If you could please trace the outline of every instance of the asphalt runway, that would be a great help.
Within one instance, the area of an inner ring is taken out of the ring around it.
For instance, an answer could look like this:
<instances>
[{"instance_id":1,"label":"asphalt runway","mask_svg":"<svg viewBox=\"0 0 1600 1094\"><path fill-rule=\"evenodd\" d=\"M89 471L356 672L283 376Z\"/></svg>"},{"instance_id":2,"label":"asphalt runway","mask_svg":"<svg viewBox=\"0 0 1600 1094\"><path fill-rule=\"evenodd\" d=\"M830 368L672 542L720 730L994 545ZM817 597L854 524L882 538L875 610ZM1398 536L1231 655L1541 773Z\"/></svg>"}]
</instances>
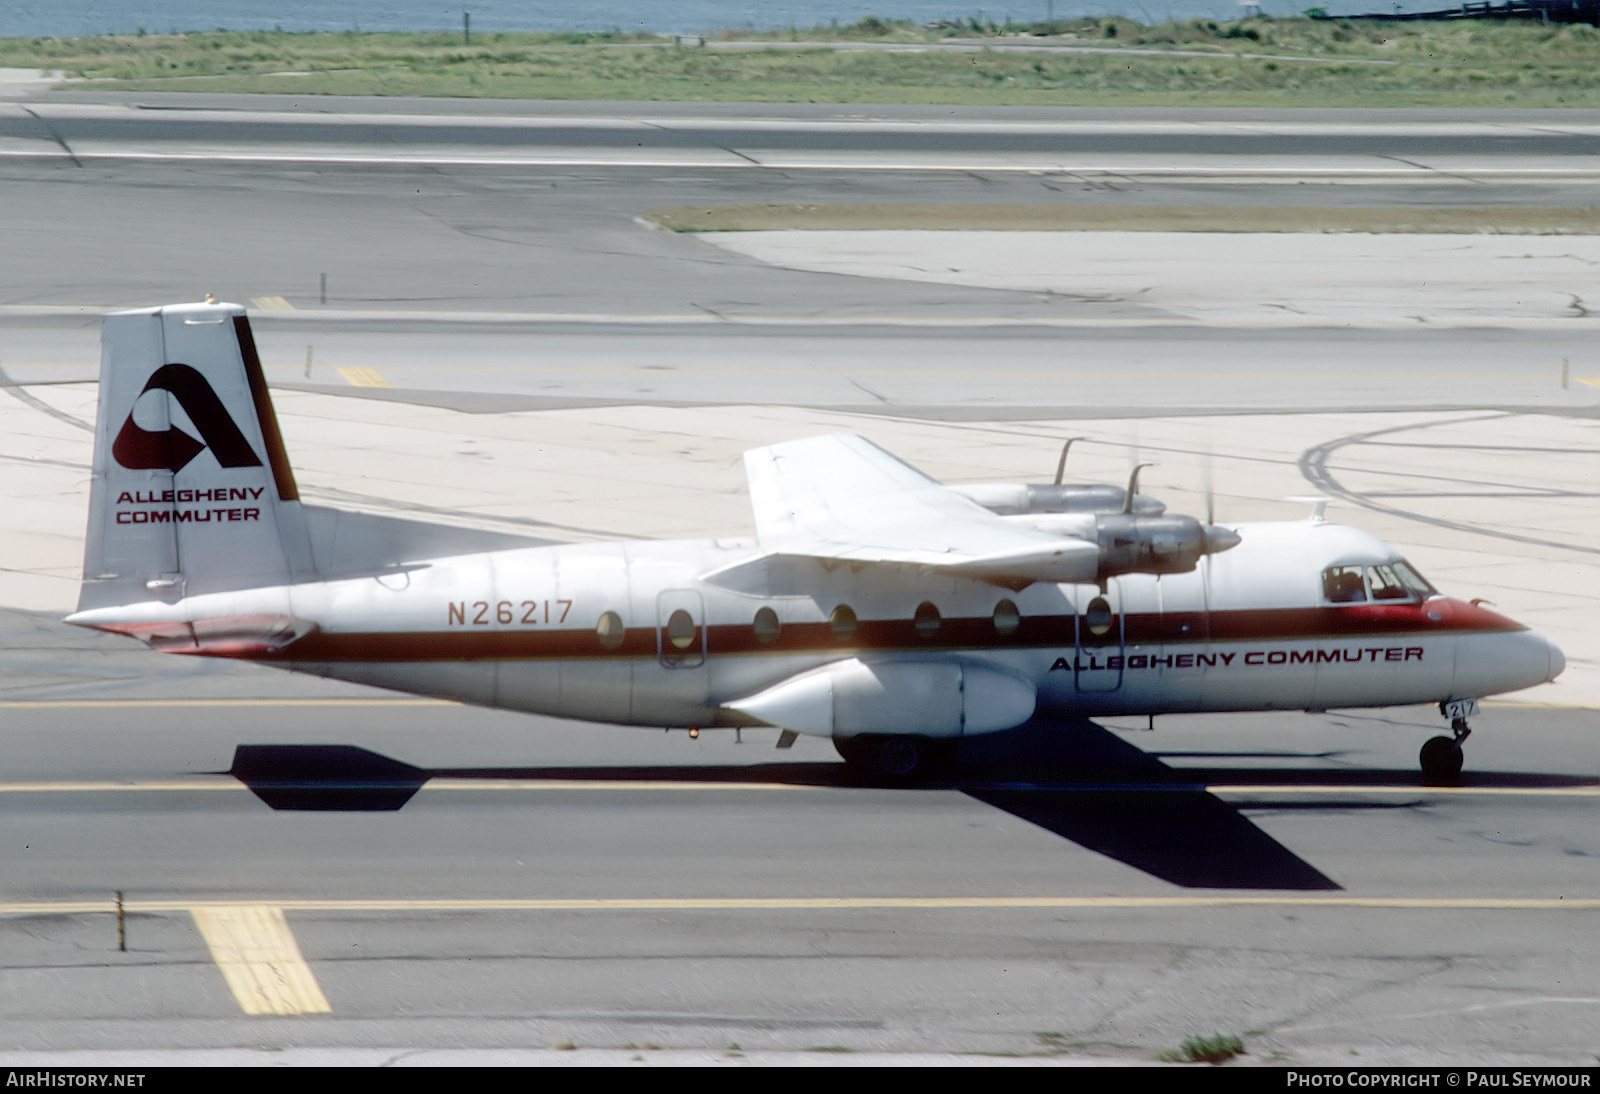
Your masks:
<instances>
[{"instance_id":1,"label":"asphalt runway","mask_svg":"<svg viewBox=\"0 0 1600 1094\"><path fill-rule=\"evenodd\" d=\"M1254 1063L1593 1063L1596 964L1593 801L1600 784L1591 710L1488 706L1476 722L1462 787L1419 786L1415 750L1442 725L1430 710L1040 726L975 749L960 781L912 791L853 786L825 741L776 752L770 732L675 734L590 726L408 700L254 668L158 656L35 613L0 611L0 720L9 759L0 775L0 949L0 1063L101 1051L327 1050L336 1061L577 1046L619 1063L697 1051L725 1064L790 1050L833 1062L866 1053L1015 1053L1033 1061L1139 1062L1193 1034L1240 1033ZM848 167L612 166L639 125L576 125L619 106L549 107L588 142L585 165L445 163L441 153L398 156L383 125L351 126L363 155L387 143L387 164L297 163L306 134L283 129L279 163L191 155L212 121L139 134L139 146L185 160L100 155L129 131L72 129L64 106L7 112L3 136L32 150L0 159L0 368L32 386L93 374L99 309L218 295L252 301L274 385L490 413L548 407L762 403L938 418L1331 409L1511 408L1589 417L1600 363L1582 331L1188 326L1141 304L782 271L632 221L661 205L772 201L1592 204L1590 116L1509 116L1504 140L1446 130L1461 117L1385 115L1431 127L1440 163L1478 155L1482 178L1392 166L1394 135L1359 131L1372 119L1329 116L1344 129L1277 144L1296 120L1269 112L1163 117L1087 112L1103 154L1190 155L1178 126L1265 125L1269 135L1216 138L1202 150L1247 169L1164 177L1002 169L995 156L1037 156L1042 137L966 149L992 169ZM641 107L633 118L709 117L810 155L834 139L840 108ZM902 153L925 155L995 121L980 111ZM674 155L711 138L704 125L658 139ZM1266 181L1265 168L1299 165L1308 185ZM927 112L871 109L908 128ZM493 120L506 105L449 106ZM1059 115L1011 115L1061 130ZM199 103L257 111L257 99ZM119 892L128 949L116 948ZM371 115L425 107L375 103Z\"/></svg>"},{"instance_id":2,"label":"asphalt runway","mask_svg":"<svg viewBox=\"0 0 1600 1094\"><path fill-rule=\"evenodd\" d=\"M41 97L0 111L0 154L10 157L62 156L72 159L154 159L492 164L496 162L672 166L738 166L803 171L816 169L1057 170L1250 173L1290 160L1299 176L1321 173L1407 177L1432 171L1477 170L1491 176L1592 175L1596 168L1597 111L1521 112L1412 111L1397 119L1381 111L1156 111L1000 110L980 108L852 107L707 111L698 104L628 104L610 111L545 103L513 112L468 101L370 110L358 99L122 93L72 103L70 94Z\"/></svg>"}]
</instances>

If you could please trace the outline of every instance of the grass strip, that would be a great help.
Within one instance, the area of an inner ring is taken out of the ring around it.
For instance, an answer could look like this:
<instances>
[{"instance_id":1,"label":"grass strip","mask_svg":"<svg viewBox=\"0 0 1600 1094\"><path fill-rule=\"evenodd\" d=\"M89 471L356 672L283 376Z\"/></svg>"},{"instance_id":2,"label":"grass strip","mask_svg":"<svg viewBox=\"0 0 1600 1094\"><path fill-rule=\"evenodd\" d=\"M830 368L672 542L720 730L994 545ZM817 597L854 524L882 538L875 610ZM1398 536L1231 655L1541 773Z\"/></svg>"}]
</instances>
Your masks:
<instances>
[{"instance_id":1,"label":"grass strip","mask_svg":"<svg viewBox=\"0 0 1600 1094\"><path fill-rule=\"evenodd\" d=\"M1074 105L1441 106L1600 106L1600 29L1580 24L1470 21L1395 23L1259 18L1222 23L1203 19L1146 26L1113 17L998 26L980 21L925 27L868 17L847 28L722 32L702 47L674 45L655 37L623 34L475 34L469 44L456 34L214 32L65 39L0 39L0 66L57 70L122 89L573 99Z\"/></svg>"},{"instance_id":2,"label":"grass strip","mask_svg":"<svg viewBox=\"0 0 1600 1094\"><path fill-rule=\"evenodd\" d=\"M720 232L777 230L1116 231L1262 233L1600 235L1600 208L1490 208L1468 207L1410 208L1215 208L1211 207L995 204L744 204L722 206L665 208L645 213L641 219L676 232Z\"/></svg>"}]
</instances>

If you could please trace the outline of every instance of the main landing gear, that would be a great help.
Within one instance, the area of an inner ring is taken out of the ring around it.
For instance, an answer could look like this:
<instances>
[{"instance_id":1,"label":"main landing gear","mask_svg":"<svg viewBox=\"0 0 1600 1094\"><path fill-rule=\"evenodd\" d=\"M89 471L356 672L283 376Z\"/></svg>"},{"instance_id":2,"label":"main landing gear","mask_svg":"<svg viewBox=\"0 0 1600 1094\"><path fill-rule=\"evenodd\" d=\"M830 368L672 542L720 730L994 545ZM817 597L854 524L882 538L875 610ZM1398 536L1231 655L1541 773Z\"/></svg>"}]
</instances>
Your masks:
<instances>
[{"instance_id":1,"label":"main landing gear","mask_svg":"<svg viewBox=\"0 0 1600 1094\"><path fill-rule=\"evenodd\" d=\"M834 737L835 748L853 772L868 781L888 785L913 785L924 782L933 777L954 759L955 743L922 736L898 734L892 735L865 734L852 737Z\"/></svg>"},{"instance_id":2,"label":"main landing gear","mask_svg":"<svg viewBox=\"0 0 1600 1094\"><path fill-rule=\"evenodd\" d=\"M1457 700L1440 703L1440 713L1451 720L1452 737L1439 736L1430 739L1422 746L1419 756L1420 767L1424 778L1431 782L1445 782L1457 779L1461 772L1464 760L1463 745L1471 731L1466 718L1478 712L1476 700Z\"/></svg>"}]
</instances>

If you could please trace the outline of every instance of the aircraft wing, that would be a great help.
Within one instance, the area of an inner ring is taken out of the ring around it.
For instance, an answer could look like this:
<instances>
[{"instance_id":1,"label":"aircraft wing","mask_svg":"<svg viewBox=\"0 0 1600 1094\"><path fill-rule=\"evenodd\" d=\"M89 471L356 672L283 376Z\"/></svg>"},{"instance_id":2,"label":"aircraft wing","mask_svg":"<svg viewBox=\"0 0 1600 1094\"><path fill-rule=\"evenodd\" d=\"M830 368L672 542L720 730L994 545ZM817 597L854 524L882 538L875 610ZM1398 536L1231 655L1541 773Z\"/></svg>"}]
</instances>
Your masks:
<instances>
[{"instance_id":1,"label":"aircraft wing","mask_svg":"<svg viewBox=\"0 0 1600 1094\"><path fill-rule=\"evenodd\" d=\"M745 462L757 531L762 547L774 553L856 563L888 563L920 566L971 574L1062 581L1092 580L1098 565L1098 544L1010 523L918 471L858 435L838 434L795 441L746 451Z\"/></svg>"}]
</instances>

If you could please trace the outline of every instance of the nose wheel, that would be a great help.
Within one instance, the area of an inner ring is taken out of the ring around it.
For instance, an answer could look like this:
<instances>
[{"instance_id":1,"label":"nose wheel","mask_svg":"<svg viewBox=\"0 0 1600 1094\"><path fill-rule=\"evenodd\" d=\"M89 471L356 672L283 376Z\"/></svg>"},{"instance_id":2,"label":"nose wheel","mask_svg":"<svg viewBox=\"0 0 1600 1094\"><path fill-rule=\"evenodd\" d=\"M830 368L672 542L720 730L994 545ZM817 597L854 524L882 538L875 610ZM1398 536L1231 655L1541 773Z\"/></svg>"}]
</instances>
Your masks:
<instances>
[{"instance_id":1,"label":"nose wheel","mask_svg":"<svg viewBox=\"0 0 1600 1094\"><path fill-rule=\"evenodd\" d=\"M1450 781L1459 777L1464 763L1463 743L1471 732L1465 717L1453 717L1451 723L1452 737L1438 736L1430 739L1422 746L1419 756L1420 767L1424 778L1432 783Z\"/></svg>"}]
</instances>

